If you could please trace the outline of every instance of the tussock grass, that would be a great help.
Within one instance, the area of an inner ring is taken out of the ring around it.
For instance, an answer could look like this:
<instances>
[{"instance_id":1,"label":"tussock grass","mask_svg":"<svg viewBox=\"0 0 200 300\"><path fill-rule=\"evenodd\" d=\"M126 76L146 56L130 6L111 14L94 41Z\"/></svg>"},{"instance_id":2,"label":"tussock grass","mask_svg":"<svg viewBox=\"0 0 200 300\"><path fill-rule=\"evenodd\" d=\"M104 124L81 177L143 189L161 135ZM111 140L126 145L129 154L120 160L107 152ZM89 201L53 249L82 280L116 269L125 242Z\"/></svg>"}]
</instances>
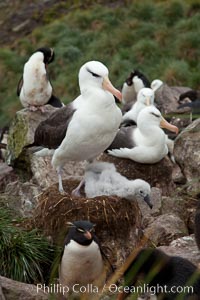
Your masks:
<instances>
[{"instance_id":1,"label":"tussock grass","mask_svg":"<svg viewBox=\"0 0 200 300\"><path fill-rule=\"evenodd\" d=\"M50 267L54 253L53 248L50 244L47 239L40 235L36 229L30 231L26 231L20 228L13 225L12 218L11 214L4 208L0 208L0 258L1 256L0 265L1 275L16 280L23 282L30 283L36 283L45 281L49 275L47 271Z\"/></svg>"}]
</instances>

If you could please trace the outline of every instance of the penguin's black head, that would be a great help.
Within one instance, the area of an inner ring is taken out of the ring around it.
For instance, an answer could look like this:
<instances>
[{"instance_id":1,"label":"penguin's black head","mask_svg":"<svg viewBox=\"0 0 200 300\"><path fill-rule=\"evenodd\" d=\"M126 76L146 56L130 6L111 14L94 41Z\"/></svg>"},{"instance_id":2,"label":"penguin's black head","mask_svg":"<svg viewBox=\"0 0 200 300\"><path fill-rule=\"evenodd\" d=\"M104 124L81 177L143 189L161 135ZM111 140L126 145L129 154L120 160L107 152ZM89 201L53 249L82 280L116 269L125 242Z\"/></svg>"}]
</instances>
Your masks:
<instances>
[{"instance_id":1,"label":"penguin's black head","mask_svg":"<svg viewBox=\"0 0 200 300\"><path fill-rule=\"evenodd\" d=\"M75 221L71 223L67 223L70 225L69 233L68 231L67 239L68 241L73 240L79 244L82 245L87 246L91 244L93 240L94 236L94 224L88 221L82 220L78 221Z\"/></svg>"},{"instance_id":2,"label":"penguin's black head","mask_svg":"<svg viewBox=\"0 0 200 300\"><path fill-rule=\"evenodd\" d=\"M34 52L42 52L44 56L44 62L45 64L49 64L54 60L55 56L55 54L53 48L43 47L38 49Z\"/></svg>"},{"instance_id":3,"label":"penguin's black head","mask_svg":"<svg viewBox=\"0 0 200 300\"><path fill-rule=\"evenodd\" d=\"M133 84L133 80L132 82L134 76L135 76L133 72L131 72L129 76L126 80L127 85L130 86Z\"/></svg>"},{"instance_id":4,"label":"penguin's black head","mask_svg":"<svg viewBox=\"0 0 200 300\"><path fill-rule=\"evenodd\" d=\"M138 70L136 69L132 71L132 79L135 75L136 76L141 79L144 85L144 87L146 87L150 88L150 82L146 76L141 72Z\"/></svg>"}]
</instances>

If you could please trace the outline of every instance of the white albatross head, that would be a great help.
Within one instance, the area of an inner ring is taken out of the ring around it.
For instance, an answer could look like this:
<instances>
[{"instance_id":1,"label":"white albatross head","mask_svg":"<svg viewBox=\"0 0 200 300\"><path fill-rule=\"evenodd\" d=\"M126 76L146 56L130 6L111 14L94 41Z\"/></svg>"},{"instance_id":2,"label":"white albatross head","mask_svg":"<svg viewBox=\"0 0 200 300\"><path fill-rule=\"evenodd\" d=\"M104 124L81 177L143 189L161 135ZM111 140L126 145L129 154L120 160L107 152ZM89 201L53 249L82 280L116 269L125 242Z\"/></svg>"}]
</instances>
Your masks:
<instances>
[{"instance_id":1,"label":"white albatross head","mask_svg":"<svg viewBox=\"0 0 200 300\"><path fill-rule=\"evenodd\" d=\"M152 81L151 84L151 88L154 92L160 88L163 84L163 81L159 80L160 79L156 79Z\"/></svg>"},{"instance_id":2,"label":"white albatross head","mask_svg":"<svg viewBox=\"0 0 200 300\"><path fill-rule=\"evenodd\" d=\"M154 103L154 91L152 89L148 88L142 88L139 92L137 96L137 102L138 102L147 106L155 104Z\"/></svg>"},{"instance_id":3,"label":"white albatross head","mask_svg":"<svg viewBox=\"0 0 200 300\"><path fill-rule=\"evenodd\" d=\"M79 75L79 84L81 92L82 93L86 87L91 86L104 89L104 90L108 91L115 96L120 100L122 99L122 95L120 91L115 88L110 81L108 77L109 72L107 67L102 63L98 61L90 61L86 63L80 68Z\"/></svg>"},{"instance_id":4,"label":"white albatross head","mask_svg":"<svg viewBox=\"0 0 200 300\"><path fill-rule=\"evenodd\" d=\"M141 128L145 126L148 128L150 125L168 129L169 130L178 134L179 129L175 126L167 122L162 116L160 111L154 106L149 106L145 108L139 113L137 120L137 124L138 128Z\"/></svg>"}]
</instances>

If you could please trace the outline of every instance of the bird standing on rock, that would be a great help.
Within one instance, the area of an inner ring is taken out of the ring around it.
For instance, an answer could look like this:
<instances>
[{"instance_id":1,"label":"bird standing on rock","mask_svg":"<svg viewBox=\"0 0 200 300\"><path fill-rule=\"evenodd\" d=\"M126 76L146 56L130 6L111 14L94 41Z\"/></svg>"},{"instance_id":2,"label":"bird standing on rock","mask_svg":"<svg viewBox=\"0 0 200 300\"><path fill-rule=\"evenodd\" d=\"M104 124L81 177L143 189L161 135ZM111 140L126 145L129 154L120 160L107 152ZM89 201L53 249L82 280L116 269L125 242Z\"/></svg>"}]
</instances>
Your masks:
<instances>
[{"instance_id":1,"label":"bird standing on rock","mask_svg":"<svg viewBox=\"0 0 200 300\"><path fill-rule=\"evenodd\" d=\"M79 75L79 83L81 94L71 103L65 107L59 109L55 112L47 119L39 124L36 130L34 143L29 146L42 146L48 148L47 153L49 149L53 149L52 166L56 169L58 174L59 188L60 193L64 193L61 175L61 169L67 161L91 161L103 152L112 142L116 135L121 122L122 114L115 102L114 95L121 100L121 93L113 86L108 78L108 68L99 61L89 61L80 68ZM84 182L83 180L79 185L72 193L78 197L80 189ZM42 154L40 150L36 155L45 155L46 150L42 149Z\"/></svg>"},{"instance_id":2,"label":"bird standing on rock","mask_svg":"<svg viewBox=\"0 0 200 300\"><path fill-rule=\"evenodd\" d=\"M21 103L23 107L28 108L32 111L39 109L43 112L45 111L44 105L49 104L55 107L61 107L63 106L61 102L58 98L53 95L53 89L48 77L47 70L47 65L53 61L55 56L54 51L52 48L43 47L36 50L31 56L24 66L23 75L18 84L17 91L17 95L19 96Z\"/></svg>"},{"instance_id":3,"label":"bird standing on rock","mask_svg":"<svg viewBox=\"0 0 200 300\"><path fill-rule=\"evenodd\" d=\"M106 274L102 251L99 243L94 233L94 225L89 221L82 220L84 221L76 221L68 224L71 226L65 240L65 244L59 268L59 281L62 286L68 288L70 293L76 292L82 287L89 288L89 285L94 285L92 286L97 288L89 294L87 299L93 299L98 292L100 292L100 288L104 282Z\"/></svg>"}]
</instances>

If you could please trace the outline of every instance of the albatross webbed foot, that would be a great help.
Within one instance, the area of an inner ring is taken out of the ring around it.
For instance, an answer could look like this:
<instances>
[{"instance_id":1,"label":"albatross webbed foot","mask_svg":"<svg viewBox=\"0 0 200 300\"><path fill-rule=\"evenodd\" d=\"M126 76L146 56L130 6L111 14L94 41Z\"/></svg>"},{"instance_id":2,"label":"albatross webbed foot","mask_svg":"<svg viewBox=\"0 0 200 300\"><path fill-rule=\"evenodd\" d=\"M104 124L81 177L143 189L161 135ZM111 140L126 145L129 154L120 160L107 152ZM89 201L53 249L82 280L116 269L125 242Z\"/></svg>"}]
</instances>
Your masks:
<instances>
[{"instance_id":1,"label":"albatross webbed foot","mask_svg":"<svg viewBox=\"0 0 200 300\"><path fill-rule=\"evenodd\" d=\"M38 110L38 107L33 105L31 105L27 108L29 108L29 110L34 112Z\"/></svg>"},{"instance_id":2,"label":"albatross webbed foot","mask_svg":"<svg viewBox=\"0 0 200 300\"><path fill-rule=\"evenodd\" d=\"M81 197L81 195L80 191L82 187L85 183L85 181L86 180L82 179L78 186L72 191L72 195L76 197Z\"/></svg>"},{"instance_id":3,"label":"albatross webbed foot","mask_svg":"<svg viewBox=\"0 0 200 300\"><path fill-rule=\"evenodd\" d=\"M47 110L45 105L41 105L43 106L39 106L39 110L43 113L45 113Z\"/></svg>"}]
</instances>

